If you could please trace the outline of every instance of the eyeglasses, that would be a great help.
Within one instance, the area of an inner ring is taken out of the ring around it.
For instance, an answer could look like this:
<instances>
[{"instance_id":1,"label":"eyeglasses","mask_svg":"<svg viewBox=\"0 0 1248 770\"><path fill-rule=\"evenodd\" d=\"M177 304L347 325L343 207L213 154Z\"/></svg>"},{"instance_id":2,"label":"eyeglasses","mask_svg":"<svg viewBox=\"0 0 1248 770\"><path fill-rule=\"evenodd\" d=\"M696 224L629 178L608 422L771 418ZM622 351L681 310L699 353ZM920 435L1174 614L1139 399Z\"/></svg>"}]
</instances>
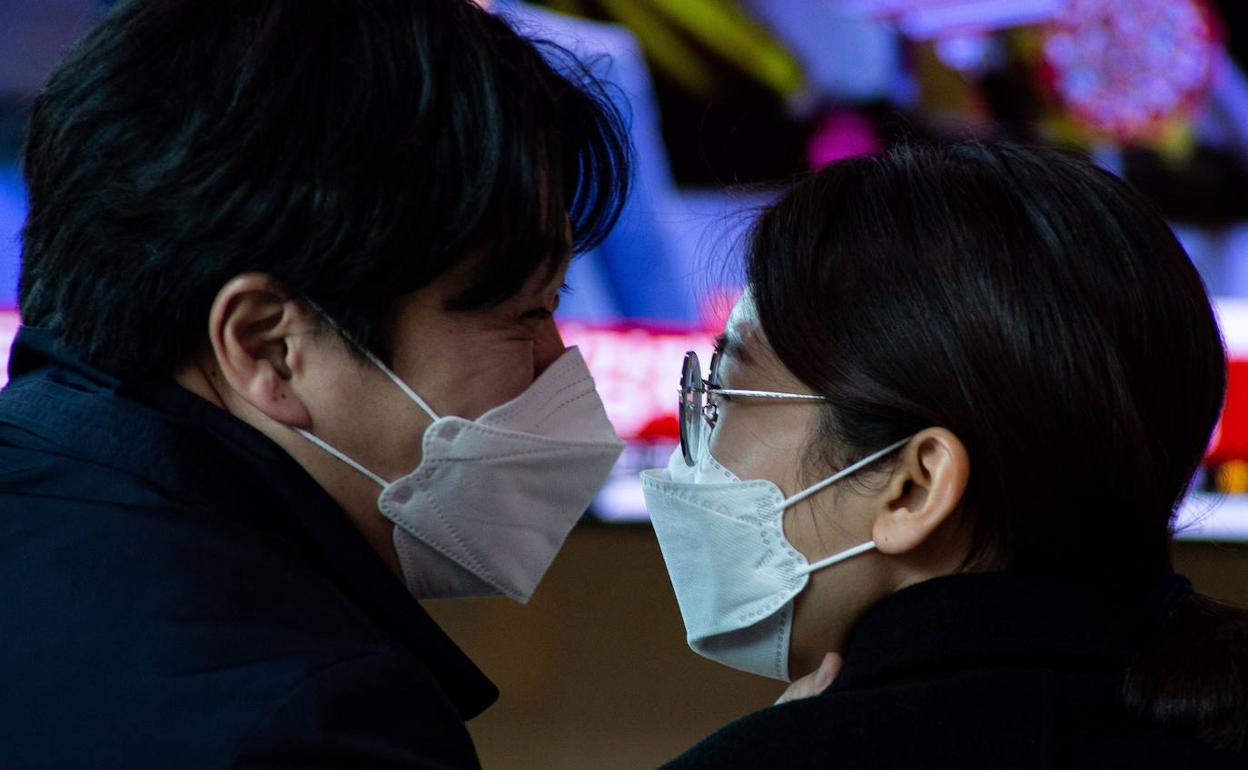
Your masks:
<instances>
[{"instance_id":1,"label":"eyeglasses","mask_svg":"<svg viewBox=\"0 0 1248 770\"><path fill-rule=\"evenodd\" d=\"M686 464L691 467L695 465L704 441L718 420L719 396L799 401L827 401L824 396L766 391L726 389L720 386L719 370L723 355L718 350L712 358L707 380L702 380L699 360L695 352L686 352L683 364L679 392L679 418L681 449ZM707 431L701 429L705 424Z\"/></svg>"}]
</instances>

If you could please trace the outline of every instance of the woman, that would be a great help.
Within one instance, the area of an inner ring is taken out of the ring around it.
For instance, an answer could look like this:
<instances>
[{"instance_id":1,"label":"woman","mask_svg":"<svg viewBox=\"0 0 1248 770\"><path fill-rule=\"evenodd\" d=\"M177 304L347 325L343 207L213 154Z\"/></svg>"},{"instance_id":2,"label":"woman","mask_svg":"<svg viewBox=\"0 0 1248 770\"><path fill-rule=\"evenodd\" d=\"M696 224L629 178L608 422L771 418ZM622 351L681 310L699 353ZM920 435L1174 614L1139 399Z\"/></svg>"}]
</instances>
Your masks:
<instances>
[{"instance_id":1,"label":"woman","mask_svg":"<svg viewBox=\"0 0 1248 770\"><path fill-rule=\"evenodd\" d=\"M672 763L672 767L1244 767L1248 727L1248 622L1242 612L1197 595L1170 564L1171 522L1217 421L1225 385L1224 353L1209 301L1194 266L1160 217L1122 182L1077 157L1006 145L969 144L942 148L899 148L882 157L842 161L798 185L761 215L748 258L748 288L727 323L705 383L691 354L682 383L682 445L665 470L644 473L647 501L694 650L730 666L783 679L815 670L829 649L843 656L844 667L823 694L770 708L727 726Z\"/></svg>"}]
</instances>

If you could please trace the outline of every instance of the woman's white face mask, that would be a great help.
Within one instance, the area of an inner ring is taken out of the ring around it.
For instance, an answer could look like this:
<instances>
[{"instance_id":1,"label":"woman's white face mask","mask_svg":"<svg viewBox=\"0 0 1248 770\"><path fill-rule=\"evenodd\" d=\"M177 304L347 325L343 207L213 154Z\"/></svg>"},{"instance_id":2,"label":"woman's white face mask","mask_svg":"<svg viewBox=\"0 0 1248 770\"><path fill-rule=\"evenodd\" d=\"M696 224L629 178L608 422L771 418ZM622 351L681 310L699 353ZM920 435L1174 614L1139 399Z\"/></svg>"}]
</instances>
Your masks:
<instances>
[{"instance_id":1,"label":"woman's white face mask","mask_svg":"<svg viewBox=\"0 0 1248 770\"><path fill-rule=\"evenodd\" d=\"M675 450L666 469L643 471L642 480L646 502L681 611L690 647L701 655L740 670L787 681L794 598L807 585L810 574L876 548L872 540L811 563L786 538L783 523L784 511L806 498L851 475L906 445L908 437L876 452L786 499L778 486L769 480L742 480L712 457L706 439L695 466L688 467L679 449Z\"/></svg>"}]
</instances>

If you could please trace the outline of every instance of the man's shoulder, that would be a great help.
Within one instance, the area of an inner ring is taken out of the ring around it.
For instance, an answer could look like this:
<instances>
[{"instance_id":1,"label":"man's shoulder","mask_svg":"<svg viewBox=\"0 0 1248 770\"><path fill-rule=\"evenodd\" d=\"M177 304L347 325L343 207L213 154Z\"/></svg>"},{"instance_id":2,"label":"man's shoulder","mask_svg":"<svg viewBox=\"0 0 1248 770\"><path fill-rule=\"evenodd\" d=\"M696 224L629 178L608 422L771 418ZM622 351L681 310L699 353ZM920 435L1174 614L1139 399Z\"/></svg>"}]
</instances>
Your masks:
<instances>
[{"instance_id":1,"label":"man's shoulder","mask_svg":"<svg viewBox=\"0 0 1248 770\"><path fill-rule=\"evenodd\" d=\"M3 767L45 766L86 767L85 759L109 746L126 752L125 767L196 767L185 757L203 757L205 767L236 753L253 767L269 752L330 741L325 732L357 728L382 747L387 730L401 722L413 733L434 725L445 740L466 740L461 721L436 678L410 648L393 640L333 582L313 568L295 544L275 533L233 525L171 502L166 506L0 493L0 592L6 596L5 622L0 625L0 676L6 683L0 721L22 738L0 752ZM133 757L152 757L148 765Z\"/></svg>"},{"instance_id":2,"label":"man's shoulder","mask_svg":"<svg viewBox=\"0 0 1248 770\"><path fill-rule=\"evenodd\" d=\"M476 762L448 690L457 681L443 672L449 643L432 622L391 622L389 613L422 612L417 604L397 601L402 591L345 522L331 500L287 457L217 414L199 415L184 397L166 410L101 387L65 386L50 377L18 383L0 402L0 594L5 597L0 633L0 678L7 694L0 701L0 767L249 767L309 765L290 752L314 746L331 766L370 767L342 747L397 746L412 757L409 737L430 731L445 736L448 766L471 766Z\"/></svg>"},{"instance_id":3,"label":"man's shoulder","mask_svg":"<svg viewBox=\"0 0 1248 770\"><path fill-rule=\"evenodd\" d=\"M464 729L440 684L410 646L393 639L338 583L321 571L292 534L265 526L262 511L220 510L109 465L72 456L34 440L0 442L0 595L6 596L0 632L0 677L7 693L0 701L0 724L6 725L0 759L2 767L227 767L234 753L254 767L267 752L330 740L320 731L377 723L371 742L385 746L384 731L401 720L414 732L431 723L451 739ZM120 752L111 765L107 751Z\"/></svg>"},{"instance_id":4,"label":"man's shoulder","mask_svg":"<svg viewBox=\"0 0 1248 770\"><path fill-rule=\"evenodd\" d=\"M312 650L386 642L388 638L344 592L344 588L318 569L294 533L267 527L263 511L216 510L115 470L41 453L14 453L0 446L0 463L14 455L20 461L0 471L0 591L9 596L5 612L49 633L72 632L171 639L160 653L172 659L196 655L196 641L215 652L237 651L243 657L270 649ZM233 641L217 646L218 636Z\"/></svg>"},{"instance_id":5,"label":"man's shoulder","mask_svg":"<svg viewBox=\"0 0 1248 770\"><path fill-rule=\"evenodd\" d=\"M448 698L425 670L411 666L411 661L384 653L371 653L339 660L309 672L243 735L229 766L240 770L317 765L361 768L380 767L421 767L474 768L479 766L471 738Z\"/></svg>"},{"instance_id":6,"label":"man's shoulder","mask_svg":"<svg viewBox=\"0 0 1248 770\"><path fill-rule=\"evenodd\" d=\"M99 680L68 683L53 678L44 691L10 690L0 708L7 738L0 748L0 763L8 770L44 767L109 769L332 767L476 767L475 751L463 722L432 675L420 662L391 650L362 648L317 654L285 652L279 660L237 660L227 668L193 668L162 675L112 671Z\"/></svg>"}]
</instances>

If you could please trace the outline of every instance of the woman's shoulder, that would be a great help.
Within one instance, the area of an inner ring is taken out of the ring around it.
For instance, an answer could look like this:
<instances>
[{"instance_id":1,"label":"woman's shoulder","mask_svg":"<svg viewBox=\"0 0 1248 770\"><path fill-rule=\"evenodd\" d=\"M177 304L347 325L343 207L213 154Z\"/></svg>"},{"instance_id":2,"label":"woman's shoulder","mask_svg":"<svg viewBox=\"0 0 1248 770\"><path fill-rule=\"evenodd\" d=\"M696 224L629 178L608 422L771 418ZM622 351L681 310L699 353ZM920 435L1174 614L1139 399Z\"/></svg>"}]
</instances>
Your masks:
<instances>
[{"instance_id":1,"label":"woman's shoulder","mask_svg":"<svg viewBox=\"0 0 1248 770\"><path fill-rule=\"evenodd\" d=\"M858 689L837 689L835 685L822 695L767 708L743 717L712 734L667 766L672 769L773 767L778 768L826 767L832 762L858 768L891 768L914 764L927 768L975 767L976 757L984 757L984 767L1027 767L1012 760L1013 751L1000 747L1035 744L1035 721L1019 717L1015 703L986 705L988 686L974 677L945 675Z\"/></svg>"},{"instance_id":2,"label":"woman's shoulder","mask_svg":"<svg viewBox=\"0 0 1248 770\"><path fill-rule=\"evenodd\" d=\"M1111 713L1112 697L1103 699L1104 705L1084 703L1077 709L1065 709L1062 700L1078 696L1073 690L1061 694L1069 673L1042 675L1030 672L1011 677L985 671L966 671L857 690L830 690L819 696L767 708L730 723L666 765L669 770L826 767L885 768L919 766L936 770L1010 767L1019 770L1077 770L1081 768L1240 770L1248 765L1248 758L1211 751L1191 740L1134 727ZM1099 683L1077 691L1101 690Z\"/></svg>"},{"instance_id":3,"label":"woman's shoulder","mask_svg":"<svg viewBox=\"0 0 1248 770\"><path fill-rule=\"evenodd\" d=\"M957 767L1068 768L1082 757L1098 757L1110 763L1086 767L1218 767L1216 755L1209 755L1195 743L1134 723L1119 702L1135 621L1084 587L1001 575L969 575L933 580L904 590L877 605L859 622L846 648L845 665L831 687L819 696L764 709L726 726L674 761L673 768L814 767L837 761L853 767L896 767L910 761L929 768ZM1115 765L1109 757L1133 757L1133 763ZM1248 767L1242 760L1226 767Z\"/></svg>"}]
</instances>

